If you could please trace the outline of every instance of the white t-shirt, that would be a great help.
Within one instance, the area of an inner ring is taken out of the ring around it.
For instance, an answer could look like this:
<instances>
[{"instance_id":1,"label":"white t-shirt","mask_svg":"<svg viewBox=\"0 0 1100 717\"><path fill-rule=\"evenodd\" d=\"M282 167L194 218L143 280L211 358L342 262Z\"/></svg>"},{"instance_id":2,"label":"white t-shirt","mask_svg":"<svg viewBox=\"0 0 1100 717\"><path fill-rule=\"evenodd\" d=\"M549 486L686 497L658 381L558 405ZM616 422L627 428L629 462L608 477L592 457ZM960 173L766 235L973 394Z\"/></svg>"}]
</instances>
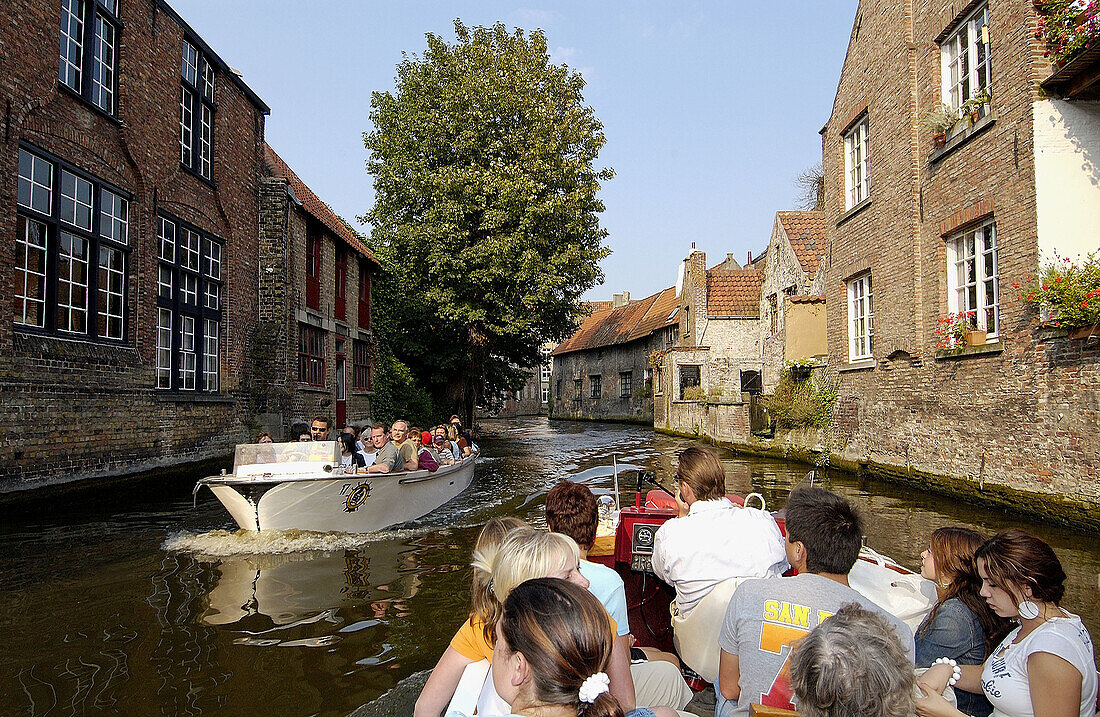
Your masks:
<instances>
[{"instance_id":1,"label":"white t-shirt","mask_svg":"<svg viewBox=\"0 0 1100 717\"><path fill-rule=\"evenodd\" d=\"M762 510L737 507L724 497L716 500L700 500L692 503L688 515L667 520L655 533L652 562L655 574L675 589L677 609L680 615L686 615L718 583L733 577L752 578L777 577L787 569L784 539L773 517Z\"/></svg>"},{"instance_id":2,"label":"white t-shirt","mask_svg":"<svg viewBox=\"0 0 1100 717\"><path fill-rule=\"evenodd\" d=\"M1012 631L986 661L982 674L982 687L994 710L991 717L1033 717L1034 712L1031 701L1027 667L1028 656L1042 651L1060 657L1076 667L1082 674L1080 717L1094 717L1097 697L1097 674L1093 656L1093 646L1089 633L1078 616L1063 610L1064 616L1049 619L1017 644L1012 644L1019 632L1019 627Z\"/></svg>"}]
</instances>

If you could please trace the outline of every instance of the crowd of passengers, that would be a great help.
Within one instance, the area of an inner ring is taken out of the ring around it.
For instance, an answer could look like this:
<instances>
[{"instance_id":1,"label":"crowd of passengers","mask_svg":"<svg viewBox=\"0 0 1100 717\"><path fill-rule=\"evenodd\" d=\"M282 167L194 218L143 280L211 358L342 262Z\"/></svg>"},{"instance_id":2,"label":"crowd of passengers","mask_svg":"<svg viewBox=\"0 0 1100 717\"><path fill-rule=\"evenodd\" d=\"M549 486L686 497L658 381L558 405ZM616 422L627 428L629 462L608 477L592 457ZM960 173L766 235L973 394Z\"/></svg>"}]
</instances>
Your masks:
<instances>
[{"instance_id":1,"label":"crowd of passengers","mask_svg":"<svg viewBox=\"0 0 1100 717\"><path fill-rule=\"evenodd\" d=\"M375 423L367 428L352 424L345 427L335 438L340 450L341 464L349 473L383 473L420 470L436 471L439 467L452 465L478 450L469 431L465 430L458 415L452 415L448 423L438 425L429 430L423 430L404 419L398 419L388 427L382 423ZM331 441L331 422L326 416L317 415L309 425L303 421L292 423L290 434L292 442ZM256 443L272 443L273 439L270 433L265 431L257 436Z\"/></svg>"},{"instance_id":2,"label":"crowd of passengers","mask_svg":"<svg viewBox=\"0 0 1100 717\"><path fill-rule=\"evenodd\" d=\"M676 590L674 615L689 616L718 584L739 579L719 629L711 633L720 651L715 716L748 715L752 704L796 710L801 717L908 717L912 716L1091 717L1098 714L1097 675L1090 635L1079 617L1061 606L1066 576L1054 551L1044 541L1017 529L1006 530L987 538L968 528L944 527L932 532L920 575L934 582L939 599L915 630L849 586L849 575L861 551L864 521L852 502L820 487L800 486L791 492L784 510L785 537L769 512L737 506L725 496L725 473L714 451L693 446L680 454L676 477L678 516L665 522L655 535L653 570ZM586 485L565 481L552 488L546 496L546 530L536 529L514 517L495 517L482 528L473 551L470 612L431 673L414 707L416 717L437 717L447 709L468 666L486 659L492 665L477 702L476 715L647 717L681 714L693 696L675 655L637 646L629 632L624 584L615 570L586 559L594 543L599 518L596 499Z\"/></svg>"}]
</instances>

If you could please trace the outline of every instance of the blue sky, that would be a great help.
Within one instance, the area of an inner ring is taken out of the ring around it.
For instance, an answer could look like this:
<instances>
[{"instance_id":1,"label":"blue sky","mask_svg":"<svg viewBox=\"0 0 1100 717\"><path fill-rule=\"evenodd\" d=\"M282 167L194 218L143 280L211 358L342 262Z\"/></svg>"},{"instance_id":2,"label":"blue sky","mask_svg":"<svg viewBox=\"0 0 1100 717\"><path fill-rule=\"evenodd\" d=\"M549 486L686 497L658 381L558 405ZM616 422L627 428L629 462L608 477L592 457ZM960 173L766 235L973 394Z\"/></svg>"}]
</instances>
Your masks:
<instances>
[{"instance_id":1,"label":"blue sky","mask_svg":"<svg viewBox=\"0 0 1100 717\"><path fill-rule=\"evenodd\" d=\"M776 211L794 208L796 175L821 159L820 129L829 116L857 4L856 0L774 0L770 2L556 2L534 5L511 2L360 2L261 0L170 0L172 5L273 110L267 122L267 140L317 194L351 222L373 205L373 193L361 136L368 129L371 91L394 89L395 69L404 52L421 53L428 31L452 40L455 17L472 26L502 21L511 26L545 30L554 59L580 71L587 81L585 97L605 126L608 141L597 164L614 168L617 176L600 191L607 208L601 217L613 254L602 263L606 281L585 296L598 300L625 289L638 299L675 283L677 266L695 241L712 265L731 251L739 261L766 247Z\"/></svg>"}]
</instances>

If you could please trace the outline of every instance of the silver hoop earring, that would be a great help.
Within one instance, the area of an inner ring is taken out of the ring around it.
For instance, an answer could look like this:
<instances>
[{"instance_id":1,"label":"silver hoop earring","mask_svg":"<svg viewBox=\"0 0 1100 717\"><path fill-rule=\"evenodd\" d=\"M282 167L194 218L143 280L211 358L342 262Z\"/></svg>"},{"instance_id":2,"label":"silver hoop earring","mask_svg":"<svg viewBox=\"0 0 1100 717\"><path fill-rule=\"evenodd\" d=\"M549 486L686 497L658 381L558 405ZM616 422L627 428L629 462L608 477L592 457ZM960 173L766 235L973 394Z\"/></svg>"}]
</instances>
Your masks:
<instances>
[{"instance_id":1,"label":"silver hoop earring","mask_svg":"<svg viewBox=\"0 0 1100 717\"><path fill-rule=\"evenodd\" d=\"M1018 604L1018 613L1021 619L1029 620L1037 618L1040 613L1039 607L1032 601L1026 599Z\"/></svg>"}]
</instances>

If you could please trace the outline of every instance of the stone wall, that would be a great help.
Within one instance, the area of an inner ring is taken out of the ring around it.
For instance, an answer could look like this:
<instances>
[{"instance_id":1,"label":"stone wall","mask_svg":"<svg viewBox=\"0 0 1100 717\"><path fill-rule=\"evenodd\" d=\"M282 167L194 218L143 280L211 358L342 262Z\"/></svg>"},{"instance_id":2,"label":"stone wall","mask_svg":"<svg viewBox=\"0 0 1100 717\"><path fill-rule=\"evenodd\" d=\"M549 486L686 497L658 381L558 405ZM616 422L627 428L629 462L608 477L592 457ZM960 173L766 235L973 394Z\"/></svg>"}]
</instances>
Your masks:
<instances>
[{"instance_id":1,"label":"stone wall","mask_svg":"<svg viewBox=\"0 0 1100 717\"><path fill-rule=\"evenodd\" d=\"M9 312L0 323L0 402L6 408L0 423L0 491L151 469L162 465L227 456L250 431L243 393L251 364L249 344L256 323L257 175L262 157L265 106L223 67L217 66L211 182L185 170L180 165L179 123L181 51L187 29L159 3L120 3L121 21L117 114L107 114L58 84L60 4L15 0L0 4L0 100L5 108L0 144L0 304L12 311L17 274L17 168L19 145L70 166L130 196L123 339L114 341L15 326ZM224 242L219 347L220 360L219 391L209 393L155 390L158 212L183 220ZM57 242L56 225L50 224L49 243ZM97 311L96 297L90 297L89 312Z\"/></svg>"},{"instance_id":2,"label":"stone wall","mask_svg":"<svg viewBox=\"0 0 1100 717\"><path fill-rule=\"evenodd\" d=\"M626 343L554 356L552 373L553 379L549 412L550 418L592 420L616 420L653 424L653 397L645 379L649 376L649 353L662 342L663 332L657 332L645 338ZM624 373L631 374L631 397L620 397L620 376ZM597 398L591 398L592 376L600 376L600 391ZM581 393L576 392L576 379L581 381Z\"/></svg>"}]
</instances>

